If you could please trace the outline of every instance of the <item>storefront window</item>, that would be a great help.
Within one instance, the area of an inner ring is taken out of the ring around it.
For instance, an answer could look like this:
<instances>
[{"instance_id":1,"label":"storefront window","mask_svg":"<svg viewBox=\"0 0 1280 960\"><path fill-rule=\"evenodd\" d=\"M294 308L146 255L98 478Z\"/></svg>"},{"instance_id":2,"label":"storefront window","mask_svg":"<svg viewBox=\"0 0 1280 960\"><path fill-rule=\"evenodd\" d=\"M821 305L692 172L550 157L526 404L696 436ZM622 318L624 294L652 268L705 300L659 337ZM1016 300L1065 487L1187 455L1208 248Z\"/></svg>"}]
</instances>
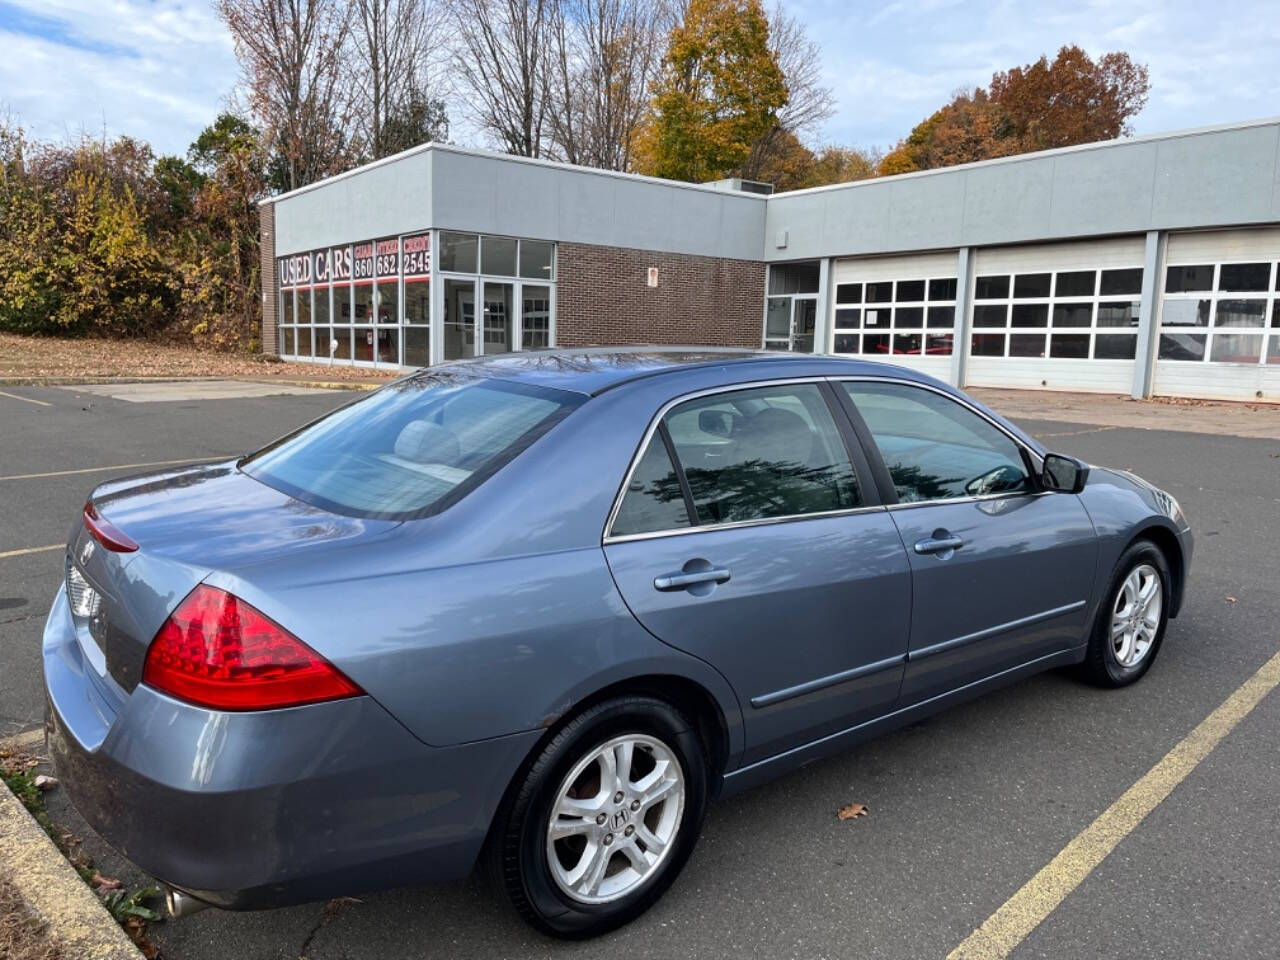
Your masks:
<instances>
[{"instance_id":1,"label":"storefront window","mask_svg":"<svg viewBox=\"0 0 1280 960\"><path fill-rule=\"evenodd\" d=\"M538 286L526 284L523 288L522 318L523 322L523 349L545 348L550 346L551 290L550 286Z\"/></svg>"},{"instance_id":2,"label":"storefront window","mask_svg":"<svg viewBox=\"0 0 1280 960\"><path fill-rule=\"evenodd\" d=\"M430 362L430 330L428 326L408 327L403 331L404 343L404 356L403 361L405 365L419 367L428 366Z\"/></svg>"},{"instance_id":3,"label":"storefront window","mask_svg":"<svg viewBox=\"0 0 1280 960\"><path fill-rule=\"evenodd\" d=\"M356 283L353 293L354 309L354 323L372 323L373 315L373 302L374 296L372 282Z\"/></svg>"},{"instance_id":4,"label":"storefront window","mask_svg":"<svg viewBox=\"0 0 1280 960\"><path fill-rule=\"evenodd\" d=\"M516 276L517 240L498 237L484 236L481 241L481 273L498 276Z\"/></svg>"},{"instance_id":5,"label":"storefront window","mask_svg":"<svg viewBox=\"0 0 1280 960\"><path fill-rule=\"evenodd\" d=\"M442 232L440 236L439 265L442 271L468 273L476 273L478 265L478 237L473 234L465 234Z\"/></svg>"},{"instance_id":6,"label":"storefront window","mask_svg":"<svg viewBox=\"0 0 1280 960\"><path fill-rule=\"evenodd\" d=\"M355 327L354 332L354 359L358 361L369 362L374 361L374 332L372 327Z\"/></svg>"},{"instance_id":7,"label":"storefront window","mask_svg":"<svg viewBox=\"0 0 1280 960\"><path fill-rule=\"evenodd\" d=\"M522 240L520 244L520 270L519 274L522 278L549 281L553 279L554 254L555 244L544 241Z\"/></svg>"},{"instance_id":8,"label":"storefront window","mask_svg":"<svg viewBox=\"0 0 1280 960\"><path fill-rule=\"evenodd\" d=\"M438 235L426 232L362 242L279 258L279 350L285 355L395 365L428 366L432 354L433 244ZM440 270L468 274L466 278L446 277L439 331L443 334L440 353L447 359L554 345L554 293L555 243L443 231L438 236Z\"/></svg>"}]
</instances>

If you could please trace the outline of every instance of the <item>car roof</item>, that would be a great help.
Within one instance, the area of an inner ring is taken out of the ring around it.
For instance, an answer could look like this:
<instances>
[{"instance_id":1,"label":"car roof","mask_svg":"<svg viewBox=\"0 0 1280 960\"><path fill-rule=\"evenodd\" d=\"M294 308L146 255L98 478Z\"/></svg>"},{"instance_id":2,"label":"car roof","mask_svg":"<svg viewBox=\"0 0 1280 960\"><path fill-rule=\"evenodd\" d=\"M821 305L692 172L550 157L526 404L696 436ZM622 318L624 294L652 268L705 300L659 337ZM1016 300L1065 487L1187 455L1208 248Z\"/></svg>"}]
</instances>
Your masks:
<instances>
[{"instance_id":1,"label":"car roof","mask_svg":"<svg viewBox=\"0 0 1280 960\"><path fill-rule=\"evenodd\" d=\"M801 368L820 365L824 374L890 374L907 372L878 362L774 351L696 346L627 346L571 348L526 351L452 362L432 367L418 375L444 370L466 371L477 376L534 384L593 396L630 382L703 367L748 366L795 367L796 376L820 372Z\"/></svg>"}]
</instances>

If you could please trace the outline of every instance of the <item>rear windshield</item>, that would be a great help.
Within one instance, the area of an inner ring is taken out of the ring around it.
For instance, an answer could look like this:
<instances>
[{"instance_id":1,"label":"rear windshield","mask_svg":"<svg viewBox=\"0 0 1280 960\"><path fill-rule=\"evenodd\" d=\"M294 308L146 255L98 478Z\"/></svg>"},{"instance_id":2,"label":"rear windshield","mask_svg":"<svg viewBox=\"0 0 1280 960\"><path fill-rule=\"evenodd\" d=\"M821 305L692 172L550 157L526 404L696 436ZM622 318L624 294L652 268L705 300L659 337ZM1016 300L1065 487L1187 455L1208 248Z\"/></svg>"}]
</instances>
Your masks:
<instances>
[{"instance_id":1,"label":"rear windshield","mask_svg":"<svg viewBox=\"0 0 1280 960\"><path fill-rule=\"evenodd\" d=\"M240 467L252 477L295 498L333 512L358 517L395 520L412 519L440 511L460 499L511 460L586 398L581 395L518 383L478 378L440 370L396 382L311 424L241 461Z\"/></svg>"}]
</instances>

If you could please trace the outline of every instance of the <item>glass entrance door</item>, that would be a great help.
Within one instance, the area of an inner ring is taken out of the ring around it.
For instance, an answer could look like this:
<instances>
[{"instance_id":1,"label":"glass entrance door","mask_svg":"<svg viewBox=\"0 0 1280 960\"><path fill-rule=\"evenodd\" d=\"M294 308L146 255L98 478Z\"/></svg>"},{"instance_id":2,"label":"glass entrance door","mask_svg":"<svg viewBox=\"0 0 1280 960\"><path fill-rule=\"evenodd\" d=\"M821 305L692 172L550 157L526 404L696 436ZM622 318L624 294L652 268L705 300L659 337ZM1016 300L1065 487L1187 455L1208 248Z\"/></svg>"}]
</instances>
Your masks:
<instances>
[{"instance_id":1,"label":"glass entrance door","mask_svg":"<svg viewBox=\"0 0 1280 960\"><path fill-rule=\"evenodd\" d=\"M767 299L764 345L765 349L808 353L814 352L817 310L817 298L812 296L774 296Z\"/></svg>"},{"instance_id":2,"label":"glass entrance door","mask_svg":"<svg viewBox=\"0 0 1280 960\"><path fill-rule=\"evenodd\" d=\"M476 341L475 280L444 279L444 306L442 347L444 360L462 359L477 356Z\"/></svg>"},{"instance_id":3,"label":"glass entrance door","mask_svg":"<svg viewBox=\"0 0 1280 960\"><path fill-rule=\"evenodd\" d=\"M483 282L483 311L482 322L483 354L488 355L509 352L514 349L514 283L487 282Z\"/></svg>"}]
</instances>

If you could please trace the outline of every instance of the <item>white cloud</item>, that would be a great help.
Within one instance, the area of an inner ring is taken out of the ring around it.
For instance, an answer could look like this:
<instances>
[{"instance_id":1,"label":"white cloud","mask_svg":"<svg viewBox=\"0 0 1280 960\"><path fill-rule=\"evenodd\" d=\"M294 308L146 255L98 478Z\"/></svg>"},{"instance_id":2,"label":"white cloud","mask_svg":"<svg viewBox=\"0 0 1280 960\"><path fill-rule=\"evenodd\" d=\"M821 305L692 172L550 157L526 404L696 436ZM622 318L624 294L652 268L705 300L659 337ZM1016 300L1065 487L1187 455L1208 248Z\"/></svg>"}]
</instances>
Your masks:
<instances>
[{"instance_id":1,"label":"white cloud","mask_svg":"<svg viewBox=\"0 0 1280 960\"><path fill-rule=\"evenodd\" d=\"M126 134L150 141L157 153L184 153L192 140L221 111L234 84L237 69L230 37L208 3L189 0L0 0L0 40L7 54L0 61L0 98L35 138L61 139L87 133L94 136Z\"/></svg>"},{"instance_id":2,"label":"white cloud","mask_svg":"<svg viewBox=\"0 0 1280 960\"><path fill-rule=\"evenodd\" d=\"M1272 67L1280 36L1280 20L1269 0L1221 0L1211 6L1197 0L1090 0L1073 3L1029 2L1025 0L923 0L876 3L833 0L787 0L788 10L808 25L809 34L822 46L824 75L837 94L838 111L824 130L828 141L887 147L948 100L957 89L986 85L994 72L1054 54L1061 45L1077 43L1093 56L1122 49L1150 68L1151 94L1148 105L1133 123L1137 132L1148 133L1267 117L1276 113L1280 102L1280 75Z\"/></svg>"},{"instance_id":3,"label":"white cloud","mask_svg":"<svg viewBox=\"0 0 1280 960\"><path fill-rule=\"evenodd\" d=\"M849 144L889 146L949 99L956 89L987 84L993 72L1052 54L1063 44L1078 43L1093 56L1120 48L1150 66L1151 100L1133 126L1143 133L1272 116L1280 103L1280 75L1272 64L1280 42L1280 24L1270 0L1093 0L1063 4L1038 0L784 0L822 48L822 71L838 97L838 111L824 130L825 140ZM132 135L149 140L159 153L180 152L223 109L238 74L231 39L208 0L0 0L0 104L15 113L35 136L61 138L82 132ZM451 110L455 140L481 140L457 102Z\"/></svg>"}]
</instances>

